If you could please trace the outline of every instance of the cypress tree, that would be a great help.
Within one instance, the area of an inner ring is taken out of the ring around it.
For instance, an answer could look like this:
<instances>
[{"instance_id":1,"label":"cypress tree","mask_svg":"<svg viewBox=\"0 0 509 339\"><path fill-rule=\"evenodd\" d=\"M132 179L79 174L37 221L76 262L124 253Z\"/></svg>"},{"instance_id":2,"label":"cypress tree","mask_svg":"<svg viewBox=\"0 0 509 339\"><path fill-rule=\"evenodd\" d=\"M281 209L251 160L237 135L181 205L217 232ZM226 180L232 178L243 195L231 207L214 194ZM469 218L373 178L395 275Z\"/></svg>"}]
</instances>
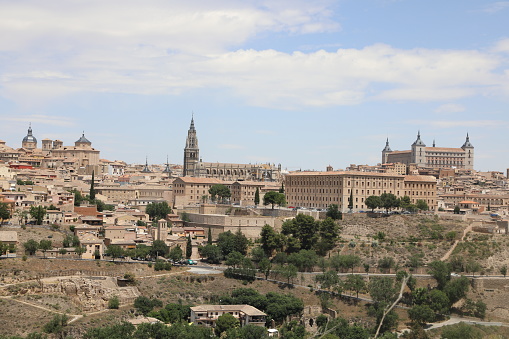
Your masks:
<instances>
[{"instance_id":1,"label":"cypress tree","mask_svg":"<svg viewBox=\"0 0 509 339\"><path fill-rule=\"evenodd\" d=\"M208 245L212 245L212 234L210 226L208 229L208 238L207 243Z\"/></svg>"},{"instance_id":2,"label":"cypress tree","mask_svg":"<svg viewBox=\"0 0 509 339\"><path fill-rule=\"evenodd\" d=\"M91 201L91 202L95 201L95 191L94 187L95 175L95 171L93 171L92 174L92 176L90 188L89 197Z\"/></svg>"},{"instance_id":3,"label":"cypress tree","mask_svg":"<svg viewBox=\"0 0 509 339\"><path fill-rule=\"evenodd\" d=\"M349 200L348 208L350 209L350 212L353 208L353 190L352 188Z\"/></svg>"},{"instance_id":4,"label":"cypress tree","mask_svg":"<svg viewBox=\"0 0 509 339\"><path fill-rule=\"evenodd\" d=\"M259 189L257 186L254 198L254 203L257 207L258 206L260 202L260 198Z\"/></svg>"},{"instance_id":5,"label":"cypress tree","mask_svg":"<svg viewBox=\"0 0 509 339\"><path fill-rule=\"evenodd\" d=\"M282 183L280 189L279 188L279 193L283 193L283 195L285 191L284 187L284 183Z\"/></svg>"},{"instance_id":6,"label":"cypress tree","mask_svg":"<svg viewBox=\"0 0 509 339\"><path fill-rule=\"evenodd\" d=\"M192 253L192 246L191 237L189 234L186 246L186 258L189 259L191 257Z\"/></svg>"}]
</instances>

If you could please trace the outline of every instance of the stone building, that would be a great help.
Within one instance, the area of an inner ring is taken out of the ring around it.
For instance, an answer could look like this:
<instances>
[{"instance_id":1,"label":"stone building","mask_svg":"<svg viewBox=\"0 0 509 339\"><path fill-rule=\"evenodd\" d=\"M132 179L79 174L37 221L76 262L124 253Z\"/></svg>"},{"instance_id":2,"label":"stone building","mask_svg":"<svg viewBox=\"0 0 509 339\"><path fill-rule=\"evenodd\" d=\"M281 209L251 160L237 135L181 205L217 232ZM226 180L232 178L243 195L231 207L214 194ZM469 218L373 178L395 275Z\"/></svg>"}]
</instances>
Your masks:
<instances>
[{"instance_id":1,"label":"stone building","mask_svg":"<svg viewBox=\"0 0 509 339\"><path fill-rule=\"evenodd\" d=\"M413 205L418 200L425 200L431 210L436 207L436 199L437 181L435 177L431 176L407 175L408 176L388 173L356 172L349 171L328 172L293 172L288 174L285 179L285 192L288 205L310 208L326 208L332 204L337 204L340 210L344 212L348 211L349 199L352 193L353 201L353 211L366 210L365 199L373 195L379 196L383 193L392 193L398 197L409 196Z\"/></svg>"},{"instance_id":2,"label":"stone building","mask_svg":"<svg viewBox=\"0 0 509 339\"><path fill-rule=\"evenodd\" d=\"M406 165L414 164L419 167L438 168L448 168L473 169L474 165L474 147L470 142L468 133L463 145L459 148L436 147L434 141L432 147L427 147L421 139L419 131L416 141L411 146L411 150L398 151L394 151L390 148L388 138L382 153L382 164L391 163L402 163Z\"/></svg>"},{"instance_id":3,"label":"stone building","mask_svg":"<svg viewBox=\"0 0 509 339\"><path fill-rule=\"evenodd\" d=\"M276 166L273 164L246 164L222 163L202 162L198 142L197 133L194 122L194 118L192 118L186 141L186 145L184 151L184 162L182 176L187 177L195 177L214 178L227 181L247 180L254 181L279 181L282 179L281 172L281 165Z\"/></svg>"}]
</instances>

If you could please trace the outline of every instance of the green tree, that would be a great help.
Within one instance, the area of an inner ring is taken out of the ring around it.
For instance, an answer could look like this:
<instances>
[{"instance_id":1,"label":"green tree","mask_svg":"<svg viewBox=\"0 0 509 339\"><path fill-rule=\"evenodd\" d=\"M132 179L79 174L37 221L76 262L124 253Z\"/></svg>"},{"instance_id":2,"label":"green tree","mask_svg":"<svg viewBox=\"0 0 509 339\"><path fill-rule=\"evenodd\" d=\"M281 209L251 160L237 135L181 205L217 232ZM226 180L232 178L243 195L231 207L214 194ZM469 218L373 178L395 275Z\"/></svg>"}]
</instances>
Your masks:
<instances>
[{"instance_id":1,"label":"green tree","mask_svg":"<svg viewBox=\"0 0 509 339\"><path fill-rule=\"evenodd\" d=\"M367 197L365 201L366 206L372 210L373 212L375 208L380 208L382 204L379 196L372 195L372 196Z\"/></svg>"},{"instance_id":2,"label":"green tree","mask_svg":"<svg viewBox=\"0 0 509 339\"><path fill-rule=\"evenodd\" d=\"M390 271L391 268L395 267L396 264L393 258L394 257L385 257L381 259L380 259L378 263L378 266L381 270L386 271Z\"/></svg>"},{"instance_id":3,"label":"green tree","mask_svg":"<svg viewBox=\"0 0 509 339\"><path fill-rule=\"evenodd\" d=\"M81 258L84 252L85 254L86 250L86 249L81 246L76 246L74 250L77 255Z\"/></svg>"},{"instance_id":4,"label":"green tree","mask_svg":"<svg viewBox=\"0 0 509 339\"><path fill-rule=\"evenodd\" d=\"M164 202L156 203L149 203L146 208L146 213L150 215L149 216L152 221L157 221L161 219L166 219L168 214L172 213L172 211L170 207L166 201L162 201Z\"/></svg>"},{"instance_id":5,"label":"green tree","mask_svg":"<svg viewBox=\"0 0 509 339\"><path fill-rule=\"evenodd\" d=\"M366 283L361 275L353 274L352 274L347 276L346 280L344 285L347 290L355 291L356 293L357 298L358 298L359 292L363 291L366 287Z\"/></svg>"},{"instance_id":6,"label":"green tree","mask_svg":"<svg viewBox=\"0 0 509 339\"><path fill-rule=\"evenodd\" d=\"M95 171L92 171L92 176L90 185L89 198L93 203L95 200L96 193L94 188L95 182Z\"/></svg>"},{"instance_id":7,"label":"green tree","mask_svg":"<svg viewBox=\"0 0 509 339\"><path fill-rule=\"evenodd\" d=\"M460 214L460 210L461 211L459 206L455 206L453 212L455 214Z\"/></svg>"},{"instance_id":8,"label":"green tree","mask_svg":"<svg viewBox=\"0 0 509 339\"><path fill-rule=\"evenodd\" d=\"M220 263L222 256L221 251L219 247L215 245L207 245L200 249L201 256L205 258L206 258L207 262L209 263L216 264Z\"/></svg>"},{"instance_id":9,"label":"green tree","mask_svg":"<svg viewBox=\"0 0 509 339\"><path fill-rule=\"evenodd\" d=\"M297 253L293 253L288 256L287 262L296 266L298 270L302 272L305 271L311 271L318 261L318 257L315 251L311 250L306 250L302 249Z\"/></svg>"},{"instance_id":10,"label":"green tree","mask_svg":"<svg viewBox=\"0 0 509 339\"><path fill-rule=\"evenodd\" d=\"M288 265L284 265L279 268L280 273L283 277L287 279L288 284L290 284L293 279L297 277L297 274L298 270L296 266L292 264L286 264Z\"/></svg>"},{"instance_id":11,"label":"green tree","mask_svg":"<svg viewBox=\"0 0 509 339\"><path fill-rule=\"evenodd\" d=\"M283 223L282 228L282 233L285 235L291 235L295 238L299 240L300 244L300 248L308 250L313 248L319 239L319 234L315 231L319 228L317 223L312 216L302 215L304 214L298 214L294 219L288 220Z\"/></svg>"},{"instance_id":12,"label":"green tree","mask_svg":"<svg viewBox=\"0 0 509 339\"><path fill-rule=\"evenodd\" d=\"M282 193L277 192L273 191L270 191L265 194L263 198L263 203L264 205L268 205L270 204L273 210L275 205L281 206L285 206L286 204L286 198L284 194Z\"/></svg>"},{"instance_id":13,"label":"green tree","mask_svg":"<svg viewBox=\"0 0 509 339\"><path fill-rule=\"evenodd\" d=\"M505 265L500 268L500 272L504 277L505 278L507 274L507 266Z\"/></svg>"},{"instance_id":14,"label":"green tree","mask_svg":"<svg viewBox=\"0 0 509 339\"><path fill-rule=\"evenodd\" d=\"M64 330L68 323L68 317L65 315L56 314L50 322L46 323L43 327L43 329L45 333L56 334L61 334ZM65 335L61 336L59 337L65 337Z\"/></svg>"},{"instance_id":15,"label":"green tree","mask_svg":"<svg viewBox=\"0 0 509 339\"><path fill-rule=\"evenodd\" d=\"M437 282L438 286L437 285L438 289L443 290L447 283L450 281L451 277L451 269L450 264L440 261L433 261L433 262L429 264L429 274L433 276Z\"/></svg>"},{"instance_id":16,"label":"green tree","mask_svg":"<svg viewBox=\"0 0 509 339\"><path fill-rule=\"evenodd\" d=\"M210 226L208 229L208 234L207 243L208 245L212 245L213 241L212 236L212 232Z\"/></svg>"},{"instance_id":17,"label":"green tree","mask_svg":"<svg viewBox=\"0 0 509 339\"><path fill-rule=\"evenodd\" d=\"M260 195L259 188L257 187L255 192L254 201L255 206L258 206L260 203Z\"/></svg>"},{"instance_id":18,"label":"green tree","mask_svg":"<svg viewBox=\"0 0 509 339\"><path fill-rule=\"evenodd\" d=\"M381 207L385 208L387 212L394 208L400 207L399 206L400 202L399 200L394 194L390 193L382 193L380 197L381 203Z\"/></svg>"},{"instance_id":19,"label":"green tree","mask_svg":"<svg viewBox=\"0 0 509 339\"><path fill-rule=\"evenodd\" d=\"M260 234L261 246L267 256L270 257L272 256L273 252L281 247L281 240L280 236L271 226L267 224L263 226Z\"/></svg>"},{"instance_id":20,"label":"green tree","mask_svg":"<svg viewBox=\"0 0 509 339\"><path fill-rule=\"evenodd\" d=\"M150 250L150 254L151 256L156 258L159 256L164 256L167 252L168 254L168 247L164 241L162 240L154 240L152 244L152 246Z\"/></svg>"},{"instance_id":21,"label":"green tree","mask_svg":"<svg viewBox=\"0 0 509 339\"><path fill-rule=\"evenodd\" d=\"M353 189L351 189L350 192L350 197L348 199L348 210L349 208L350 212L352 212L354 204L353 203Z\"/></svg>"},{"instance_id":22,"label":"green tree","mask_svg":"<svg viewBox=\"0 0 509 339\"><path fill-rule=\"evenodd\" d=\"M175 262L176 262L182 259L183 255L183 252L180 246L178 245L176 246L174 246L169 252L169 258Z\"/></svg>"},{"instance_id":23,"label":"green tree","mask_svg":"<svg viewBox=\"0 0 509 339\"><path fill-rule=\"evenodd\" d=\"M33 255L36 253L39 248L39 243L33 239L29 239L27 242L23 243L23 247L24 247L26 252L28 252L28 254Z\"/></svg>"},{"instance_id":24,"label":"green tree","mask_svg":"<svg viewBox=\"0 0 509 339\"><path fill-rule=\"evenodd\" d=\"M226 258L225 264L228 266L233 266L231 267L236 268L241 265L243 261L246 258L240 253L235 251L230 253L229 253Z\"/></svg>"},{"instance_id":25,"label":"green tree","mask_svg":"<svg viewBox=\"0 0 509 339\"><path fill-rule=\"evenodd\" d=\"M422 200L420 199L416 201L416 208L422 211L427 211L429 209L428 205L425 200Z\"/></svg>"},{"instance_id":26,"label":"green tree","mask_svg":"<svg viewBox=\"0 0 509 339\"><path fill-rule=\"evenodd\" d=\"M74 206L80 206L83 201L86 201L85 197L81 194L81 192L75 189L69 191L74 194Z\"/></svg>"},{"instance_id":27,"label":"green tree","mask_svg":"<svg viewBox=\"0 0 509 339\"><path fill-rule=\"evenodd\" d=\"M162 302L160 300L156 299L150 299L146 297L142 296L140 296L136 298L134 302L134 306L141 314L146 315L152 311L154 307L160 307L162 306Z\"/></svg>"},{"instance_id":28,"label":"green tree","mask_svg":"<svg viewBox=\"0 0 509 339\"><path fill-rule=\"evenodd\" d=\"M44 257L45 257L46 250L47 251L52 249L52 244L51 240L41 240L39 243L39 248L43 253Z\"/></svg>"},{"instance_id":29,"label":"green tree","mask_svg":"<svg viewBox=\"0 0 509 339\"><path fill-rule=\"evenodd\" d=\"M433 322L435 319L435 312L427 305L414 305L408 312L409 317L413 322L418 324L422 326L423 325L429 322Z\"/></svg>"},{"instance_id":30,"label":"green tree","mask_svg":"<svg viewBox=\"0 0 509 339\"><path fill-rule=\"evenodd\" d=\"M120 257L124 255L125 253L123 249L120 246L116 245L112 245L108 246L106 251L106 255L111 256L113 261L115 261L115 259Z\"/></svg>"},{"instance_id":31,"label":"green tree","mask_svg":"<svg viewBox=\"0 0 509 339\"><path fill-rule=\"evenodd\" d=\"M224 313L223 315L219 316L217 320L216 321L215 331L217 336L221 336L222 333L230 329L239 327L241 325L240 324L239 320L229 313Z\"/></svg>"},{"instance_id":32,"label":"green tree","mask_svg":"<svg viewBox=\"0 0 509 339\"><path fill-rule=\"evenodd\" d=\"M192 245L191 236L189 235L187 239L186 246L186 257L187 259L191 258L192 254Z\"/></svg>"},{"instance_id":33,"label":"green tree","mask_svg":"<svg viewBox=\"0 0 509 339\"><path fill-rule=\"evenodd\" d=\"M220 198L222 203L224 203L226 199L230 198L231 197L231 193L230 189L226 186L222 184L216 184L211 187L208 192L211 196L212 201L216 201L216 197Z\"/></svg>"},{"instance_id":34,"label":"green tree","mask_svg":"<svg viewBox=\"0 0 509 339\"><path fill-rule=\"evenodd\" d=\"M279 190L279 193L283 194L285 193L285 189L284 184L282 181L281 186Z\"/></svg>"},{"instance_id":35,"label":"green tree","mask_svg":"<svg viewBox=\"0 0 509 339\"><path fill-rule=\"evenodd\" d=\"M34 218L37 225L41 225L45 215L46 215L46 209L42 206L31 206L29 212L32 218Z\"/></svg>"},{"instance_id":36,"label":"green tree","mask_svg":"<svg viewBox=\"0 0 509 339\"><path fill-rule=\"evenodd\" d=\"M67 255L67 249L65 248L60 248L59 251L59 255L60 253L63 257L66 253Z\"/></svg>"},{"instance_id":37,"label":"green tree","mask_svg":"<svg viewBox=\"0 0 509 339\"><path fill-rule=\"evenodd\" d=\"M114 296L110 298L108 302L108 308L111 309L118 309L120 305L120 302L118 296Z\"/></svg>"},{"instance_id":38,"label":"green tree","mask_svg":"<svg viewBox=\"0 0 509 339\"><path fill-rule=\"evenodd\" d=\"M272 265L269 259L267 258L263 258L258 264L258 268L260 273L264 274L266 280L268 277L269 276L271 271Z\"/></svg>"},{"instance_id":39,"label":"green tree","mask_svg":"<svg viewBox=\"0 0 509 339\"><path fill-rule=\"evenodd\" d=\"M329 205L326 212L326 216L327 218L331 218L333 220L341 220L342 218L342 213L339 209L337 204L333 204Z\"/></svg>"},{"instance_id":40,"label":"green tree","mask_svg":"<svg viewBox=\"0 0 509 339\"><path fill-rule=\"evenodd\" d=\"M339 228L335 221L332 218L328 217L326 219L319 223L319 234L320 238L315 247L318 253L323 256L327 254L326 253L334 248L339 237Z\"/></svg>"},{"instance_id":41,"label":"green tree","mask_svg":"<svg viewBox=\"0 0 509 339\"><path fill-rule=\"evenodd\" d=\"M400 207L403 209L408 209L412 204L411 205L411 200L409 196L406 195L401 198L400 199Z\"/></svg>"},{"instance_id":42,"label":"green tree","mask_svg":"<svg viewBox=\"0 0 509 339\"><path fill-rule=\"evenodd\" d=\"M315 281L319 283L321 288L330 290L330 289L334 287L340 283L340 280L338 275L336 271L330 270L329 271L322 273L324 274L319 274L315 276Z\"/></svg>"},{"instance_id":43,"label":"green tree","mask_svg":"<svg viewBox=\"0 0 509 339\"><path fill-rule=\"evenodd\" d=\"M448 282L444 288L444 292L447 296L451 305L455 303L466 296L470 286L470 280L466 277L463 276Z\"/></svg>"},{"instance_id":44,"label":"green tree","mask_svg":"<svg viewBox=\"0 0 509 339\"><path fill-rule=\"evenodd\" d=\"M0 227L1 225L5 219L9 219L11 216L8 206L6 203L0 202Z\"/></svg>"}]
</instances>

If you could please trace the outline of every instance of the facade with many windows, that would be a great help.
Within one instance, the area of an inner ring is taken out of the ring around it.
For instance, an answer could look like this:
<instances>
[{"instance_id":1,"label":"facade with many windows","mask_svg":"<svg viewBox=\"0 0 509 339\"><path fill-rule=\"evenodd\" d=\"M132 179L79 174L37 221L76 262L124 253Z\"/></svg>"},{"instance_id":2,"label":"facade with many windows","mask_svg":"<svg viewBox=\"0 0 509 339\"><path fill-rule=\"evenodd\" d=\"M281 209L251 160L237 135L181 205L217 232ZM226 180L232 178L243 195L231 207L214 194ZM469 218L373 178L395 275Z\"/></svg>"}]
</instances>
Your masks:
<instances>
[{"instance_id":1,"label":"facade with many windows","mask_svg":"<svg viewBox=\"0 0 509 339\"><path fill-rule=\"evenodd\" d=\"M343 171L329 172L294 172L287 175L285 179L286 195L288 205L310 208L326 208L332 204L337 204L340 210L344 212L348 211L349 199L352 194L354 211L366 210L365 199L373 195L379 196L384 193L391 193L398 197L409 196L413 204L418 200L424 200L432 210L436 205L436 178L431 176L407 175L407 176L388 173L379 173Z\"/></svg>"}]
</instances>

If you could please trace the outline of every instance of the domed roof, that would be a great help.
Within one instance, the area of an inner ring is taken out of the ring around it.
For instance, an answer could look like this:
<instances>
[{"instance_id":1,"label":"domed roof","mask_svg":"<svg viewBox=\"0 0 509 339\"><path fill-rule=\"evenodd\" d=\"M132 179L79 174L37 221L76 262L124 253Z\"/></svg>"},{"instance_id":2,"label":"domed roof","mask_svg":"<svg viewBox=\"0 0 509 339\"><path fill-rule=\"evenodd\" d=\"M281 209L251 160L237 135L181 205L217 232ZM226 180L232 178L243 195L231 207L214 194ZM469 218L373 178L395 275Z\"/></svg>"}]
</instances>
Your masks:
<instances>
[{"instance_id":1,"label":"domed roof","mask_svg":"<svg viewBox=\"0 0 509 339\"><path fill-rule=\"evenodd\" d=\"M91 143L84 135L84 131L82 135L76 142L77 143Z\"/></svg>"},{"instance_id":2,"label":"domed roof","mask_svg":"<svg viewBox=\"0 0 509 339\"><path fill-rule=\"evenodd\" d=\"M37 139L32 135L32 131L31 126L29 126L28 133L23 139L23 143L28 142L30 142L37 143Z\"/></svg>"}]
</instances>

